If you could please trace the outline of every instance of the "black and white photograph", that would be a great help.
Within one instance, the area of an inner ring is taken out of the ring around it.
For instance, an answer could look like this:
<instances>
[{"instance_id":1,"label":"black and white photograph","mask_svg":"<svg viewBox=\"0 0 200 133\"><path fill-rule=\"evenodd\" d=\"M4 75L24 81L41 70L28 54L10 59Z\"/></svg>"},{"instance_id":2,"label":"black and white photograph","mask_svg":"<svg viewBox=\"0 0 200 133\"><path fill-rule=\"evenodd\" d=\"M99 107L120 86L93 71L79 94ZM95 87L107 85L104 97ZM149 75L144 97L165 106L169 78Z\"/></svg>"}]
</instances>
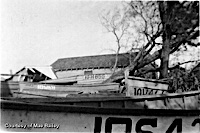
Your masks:
<instances>
[{"instance_id":1,"label":"black and white photograph","mask_svg":"<svg viewBox=\"0 0 200 133\"><path fill-rule=\"evenodd\" d=\"M180 0L174 1L140 0L66 0L0 0L0 49L1 101L0 130L3 132L55 132L84 133L177 133L200 133L200 54L199 21L199 1L186 1Z\"/></svg>"}]
</instances>

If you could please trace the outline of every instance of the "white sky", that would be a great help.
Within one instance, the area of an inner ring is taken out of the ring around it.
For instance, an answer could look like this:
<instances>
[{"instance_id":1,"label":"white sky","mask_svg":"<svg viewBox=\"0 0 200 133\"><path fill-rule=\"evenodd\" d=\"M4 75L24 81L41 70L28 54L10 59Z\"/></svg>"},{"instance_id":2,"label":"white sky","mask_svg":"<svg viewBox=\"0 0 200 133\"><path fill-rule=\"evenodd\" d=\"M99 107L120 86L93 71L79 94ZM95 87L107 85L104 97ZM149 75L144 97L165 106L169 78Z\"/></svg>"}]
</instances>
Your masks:
<instances>
[{"instance_id":1,"label":"white sky","mask_svg":"<svg viewBox=\"0 0 200 133\"><path fill-rule=\"evenodd\" d=\"M112 53L109 51L105 51L105 49L115 46L115 41L112 34L106 33L100 22L98 15L103 9L107 9L112 8L120 2L98 1L82 1L52 0L1 0L0 11L1 15L0 17L1 31L0 30L1 37L0 47L1 53L1 69L0 73L10 73L11 68L13 71L13 73L19 70L25 66L43 66L50 65L59 58L62 58L78 56L95 55L108 53Z\"/></svg>"},{"instance_id":2,"label":"white sky","mask_svg":"<svg viewBox=\"0 0 200 133\"><path fill-rule=\"evenodd\" d=\"M45 66L50 65L58 59L61 58L102 54L111 53L108 49L116 47L116 42L114 36L106 31L100 22L99 15L104 9L108 10L115 7L116 5L120 4L120 1L90 1L44 0L0 0L0 35L1 39L0 44L0 67L1 65L0 73L10 73L10 69L14 73L25 66ZM192 54L197 52L188 52Z\"/></svg>"}]
</instances>

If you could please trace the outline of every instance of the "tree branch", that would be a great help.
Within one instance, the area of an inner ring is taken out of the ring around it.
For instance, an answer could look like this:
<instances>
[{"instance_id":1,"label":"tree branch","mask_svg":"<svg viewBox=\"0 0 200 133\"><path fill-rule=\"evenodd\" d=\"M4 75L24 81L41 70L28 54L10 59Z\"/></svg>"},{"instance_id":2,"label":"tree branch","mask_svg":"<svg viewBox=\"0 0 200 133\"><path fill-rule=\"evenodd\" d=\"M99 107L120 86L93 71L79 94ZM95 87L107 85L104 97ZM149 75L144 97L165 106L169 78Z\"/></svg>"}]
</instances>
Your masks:
<instances>
[{"instance_id":1,"label":"tree branch","mask_svg":"<svg viewBox=\"0 0 200 133\"><path fill-rule=\"evenodd\" d=\"M188 40L189 40L194 37L198 34L199 34L199 30L196 30L198 31L194 31L196 32L186 38L184 37L183 36L180 40L179 38L179 41L174 42L176 43L171 44L170 48L172 49L170 53L174 53L180 46L182 44Z\"/></svg>"},{"instance_id":2,"label":"tree branch","mask_svg":"<svg viewBox=\"0 0 200 133\"><path fill-rule=\"evenodd\" d=\"M193 60L191 61L187 61L179 63L171 67L169 67L169 70L172 70L178 67L179 66L189 63L197 62L200 61L200 60ZM158 68L154 68L143 71L142 74L145 74L151 72L156 72L160 71L160 67L156 67Z\"/></svg>"}]
</instances>

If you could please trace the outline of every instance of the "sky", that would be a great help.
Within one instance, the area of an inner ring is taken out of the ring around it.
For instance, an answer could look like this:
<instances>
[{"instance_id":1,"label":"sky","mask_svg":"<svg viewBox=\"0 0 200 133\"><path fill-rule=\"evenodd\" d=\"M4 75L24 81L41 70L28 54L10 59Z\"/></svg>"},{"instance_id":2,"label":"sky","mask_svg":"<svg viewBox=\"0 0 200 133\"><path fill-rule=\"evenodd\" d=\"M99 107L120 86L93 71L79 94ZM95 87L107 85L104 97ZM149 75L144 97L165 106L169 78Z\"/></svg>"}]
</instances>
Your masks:
<instances>
[{"instance_id":1,"label":"sky","mask_svg":"<svg viewBox=\"0 0 200 133\"><path fill-rule=\"evenodd\" d=\"M107 32L100 22L99 15L105 10L111 10L122 2L118 1L92 1L58 0L0 0L0 64L0 73L6 74L10 73L10 69L14 73L18 71L25 66L49 66L60 58L95 55L112 53L114 52L107 49L116 49L116 41L114 35ZM185 60L189 57L195 57L190 55L181 55L180 57ZM188 54L196 54L198 49L194 48Z\"/></svg>"},{"instance_id":2,"label":"sky","mask_svg":"<svg viewBox=\"0 0 200 133\"><path fill-rule=\"evenodd\" d=\"M58 0L1 0L0 7L0 23L1 25L0 34L1 39L0 44L0 59L1 69L0 73L10 73L10 69L14 73L16 72L25 66L48 66L60 58L75 57L80 56L95 55L111 53L108 49L115 46L115 41L112 35L106 32L104 28L101 24L99 18L100 13L104 10L112 9L121 2L117 1L80 1Z\"/></svg>"}]
</instances>

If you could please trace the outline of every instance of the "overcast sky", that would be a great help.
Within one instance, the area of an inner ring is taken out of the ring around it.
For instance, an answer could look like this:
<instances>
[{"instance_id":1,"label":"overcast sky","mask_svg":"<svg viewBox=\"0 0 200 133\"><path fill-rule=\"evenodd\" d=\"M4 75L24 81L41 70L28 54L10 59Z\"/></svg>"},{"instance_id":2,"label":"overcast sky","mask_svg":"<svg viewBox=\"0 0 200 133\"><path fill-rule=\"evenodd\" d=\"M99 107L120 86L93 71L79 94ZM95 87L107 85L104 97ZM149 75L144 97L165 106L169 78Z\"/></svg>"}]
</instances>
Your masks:
<instances>
[{"instance_id":1,"label":"overcast sky","mask_svg":"<svg viewBox=\"0 0 200 133\"><path fill-rule=\"evenodd\" d=\"M10 73L10 69L14 72L19 70L25 66L45 66L50 65L59 58L63 58L77 56L95 55L109 53L112 51L104 50L114 46L115 41L112 35L107 33L101 24L99 19L99 15L104 9L108 9L112 8L120 2L102 1L81 1L53 0L1 0L1 5L0 9L1 15L0 19L1 25L1 69L1 73Z\"/></svg>"},{"instance_id":2,"label":"overcast sky","mask_svg":"<svg viewBox=\"0 0 200 133\"><path fill-rule=\"evenodd\" d=\"M113 34L107 33L105 29L100 23L99 16L102 11L111 9L120 4L120 1L90 1L44 0L1 0L0 7L0 35L1 39L0 44L0 63L1 69L0 73L10 73L10 69L14 73L25 66L48 66L60 58L94 55L113 53L105 49L116 48L116 42ZM187 55L181 55L180 57L185 60L190 60L190 58L195 56ZM197 48L189 50L188 54L197 54Z\"/></svg>"}]
</instances>

